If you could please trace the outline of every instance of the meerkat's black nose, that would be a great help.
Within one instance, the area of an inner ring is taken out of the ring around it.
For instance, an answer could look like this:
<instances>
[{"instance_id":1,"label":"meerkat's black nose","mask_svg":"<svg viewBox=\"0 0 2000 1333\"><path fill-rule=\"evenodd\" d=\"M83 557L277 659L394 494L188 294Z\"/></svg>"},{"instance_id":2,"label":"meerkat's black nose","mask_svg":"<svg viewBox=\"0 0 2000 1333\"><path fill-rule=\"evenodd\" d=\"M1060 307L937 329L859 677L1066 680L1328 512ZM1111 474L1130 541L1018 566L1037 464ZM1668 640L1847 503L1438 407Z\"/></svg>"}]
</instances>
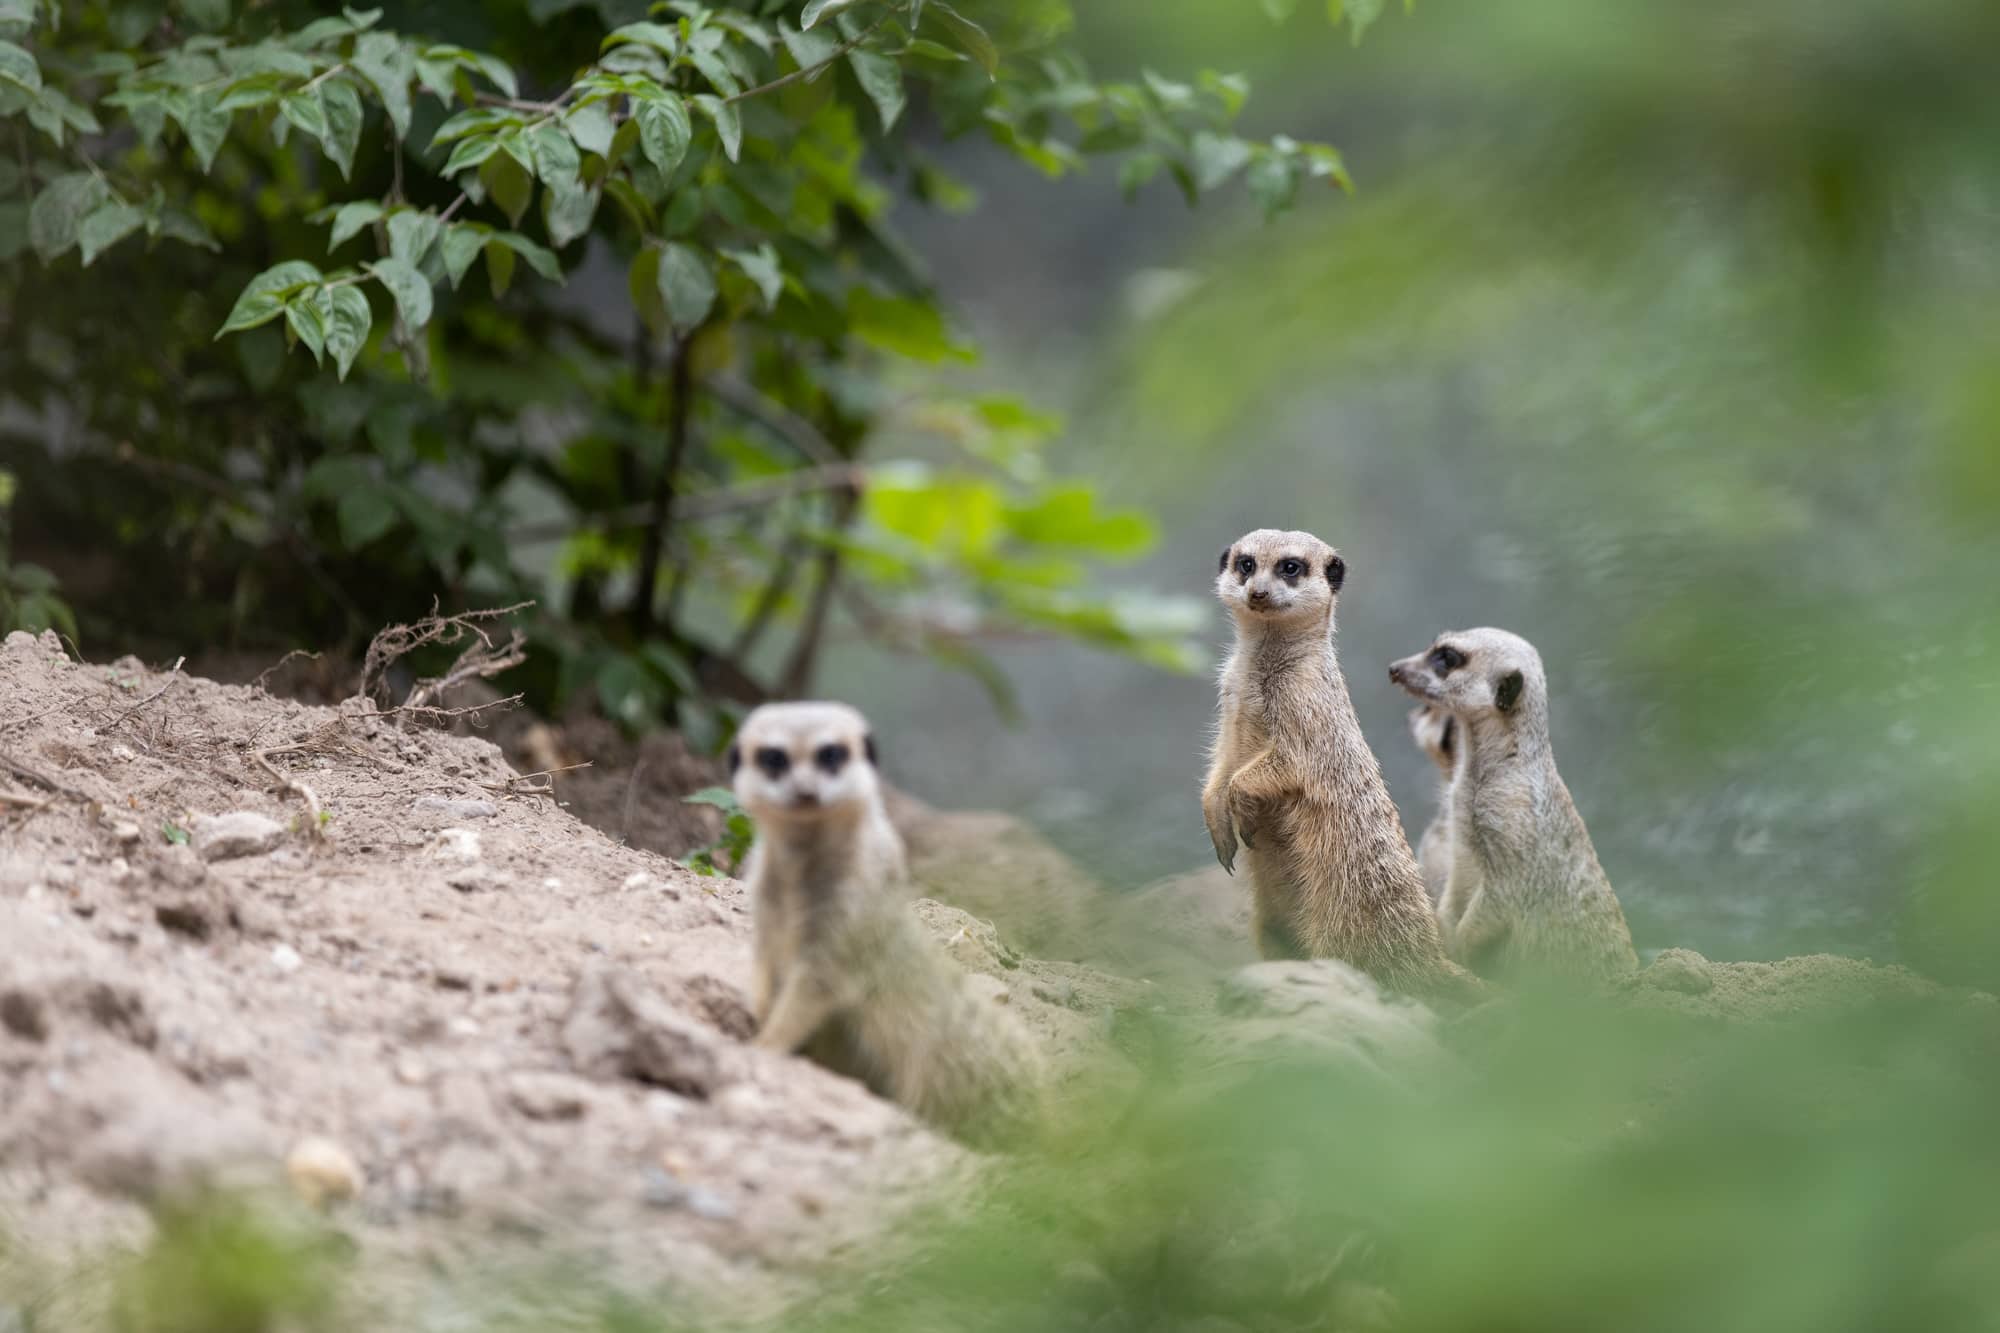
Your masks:
<instances>
[{"instance_id":1,"label":"meerkat's black nose","mask_svg":"<svg viewBox=\"0 0 2000 1333\"><path fill-rule=\"evenodd\" d=\"M1256 603L1260 603L1266 601L1269 595L1267 591L1260 589L1253 589L1248 593L1249 600Z\"/></svg>"},{"instance_id":2,"label":"meerkat's black nose","mask_svg":"<svg viewBox=\"0 0 2000 1333\"><path fill-rule=\"evenodd\" d=\"M1402 683L1404 673L1403 665L1399 660L1388 665L1388 677L1395 683Z\"/></svg>"}]
</instances>

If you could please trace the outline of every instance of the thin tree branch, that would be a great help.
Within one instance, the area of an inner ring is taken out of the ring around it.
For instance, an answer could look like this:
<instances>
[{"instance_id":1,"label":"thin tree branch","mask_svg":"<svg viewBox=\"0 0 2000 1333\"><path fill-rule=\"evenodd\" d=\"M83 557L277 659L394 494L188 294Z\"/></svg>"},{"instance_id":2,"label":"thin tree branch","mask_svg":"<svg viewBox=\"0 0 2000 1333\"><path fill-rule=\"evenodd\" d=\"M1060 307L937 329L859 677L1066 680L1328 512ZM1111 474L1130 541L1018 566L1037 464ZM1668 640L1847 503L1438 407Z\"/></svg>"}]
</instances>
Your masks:
<instances>
[{"instance_id":1,"label":"thin tree branch","mask_svg":"<svg viewBox=\"0 0 2000 1333\"><path fill-rule=\"evenodd\" d=\"M797 69L761 85L750 88L722 99L724 104L733 104L765 94L805 78L815 77L872 36L887 21L885 15L855 37L835 48L824 60Z\"/></svg>"},{"instance_id":2,"label":"thin tree branch","mask_svg":"<svg viewBox=\"0 0 2000 1333\"><path fill-rule=\"evenodd\" d=\"M797 496L825 492L860 494L865 488L866 470L858 464L841 463L820 467L802 469L766 480L678 497L673 503L670 516L672 523L708 518L760 507ZM519 525L509 529L509 537L518 541L549 540L569 535L585 525L575 520L561 519ZM649 521L654 511L650 502L619 507L589 517L598 524L615 531Z\"/></svg>"},{"instance_id":3,"label":"thin tree branch","mask_svg":"<svg viewBox=\"0 0 2000 1333\"><path fill-rule=\"evenodd\" d=\"M634 635L643 639L653 630L659 567L672 521L676 486L688 445L693 387L689 353L693 336L692 332L676 341L669 370L670 390L667 453L655 478L652 496L647 508L646 526L641 544L638 584L632 609Z\"/></svg>"},{"instance_id":4,"label":"thin tree branch","mask_svg":"<svg viewBox=\"0 0 2000 1333\"><path fill-rule=\"evenodd\" d=\"M803 533L795 529L788 533L781 547L771 575L761 590L747 617L730 646L729 655L741 662L747 659L771 621L795 578L805 551L806 540Z\"/></svg>"},{"instance_id":5,"label":"thin tree branch","mask_svg":"<svg viewBox=\"0 0 2000 1333\"><path fill-rule=\"evenodd\" d=\"M807 692L823 640L840 571L840 550L834 543L825 543L815 559L817 580L805 618L804 626L779 679L778 697L798 698ZM859 508L859 490L842 491L836 499L832 530L841 534L851 525Z\"/></svg>"},{"instance_id":6,"label":"thin tree branch","mask_svg":"<svg viewBox=\"0 0 2000 1333\"><path fill-rule=\"evenodd\" d=\"M825 465L840 463L840 454L809 421L763 394L746 381L724 374L708 376L704 383L717 399L740 414L751 419L791 445L812 462Z\"/></svg>"}]
</instances>

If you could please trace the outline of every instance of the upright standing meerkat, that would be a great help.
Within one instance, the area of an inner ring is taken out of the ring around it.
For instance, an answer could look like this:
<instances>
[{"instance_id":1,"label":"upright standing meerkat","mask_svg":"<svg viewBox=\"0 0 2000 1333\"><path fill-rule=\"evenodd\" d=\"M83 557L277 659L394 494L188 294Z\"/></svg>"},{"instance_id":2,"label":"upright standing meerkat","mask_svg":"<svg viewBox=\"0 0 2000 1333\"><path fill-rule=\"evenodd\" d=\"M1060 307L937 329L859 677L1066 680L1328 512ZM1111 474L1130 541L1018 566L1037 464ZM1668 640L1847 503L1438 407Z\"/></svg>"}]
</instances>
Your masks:
<instances>
[{"instance_id":1,"label":"upright standing meerkat","mask_svg":"<svg viewBox=\"0 0 2000 1333\"><path fill-rule=\"evenodd\" d=\"M1540 657L1528 641L1503 630L1483 628L1441 635L1427 651L1397 660L1389 668L1391 678L1419 700L1448 711L1458 722L1451 800L1450 874L1438 912L1451 956L1480 974L1597 979L1632 971L1638 965L1626 920L1552 756L1545 672Z\"/></svg>"},{"instance_id":2,"label":"upright standing meerkat","mask_svg":"<svg viewBox=\"0 0 2000 1333\"><path fill-rule=\"evenodd\" d=\"M1374 755L1361 733L1335 653L1335 607L1346 566L1334 549L1308 532L1259 529L1223 550L1215 588L1235 622L1236 642L1221 672L1219 724L1201 803L1218 861L1233 875L1238 837L1249 854L1256 944L1266 958L1336 957L1404 990L1467 997L1477 984L1445 957L1423 881Z\"/></svg>"},{"instance_id":3,"label":"upright standing meerkat","mask_svg":"<svg viewBox=\"0 0 2000 1333\"><path fill-rule=\"evenodd\" d=\"M744 871L754 901L756 1046L780 1052L799 1052L868 1086L950 1131L975 1140L1011 1128L1036 1107L1041 1079L1039 1052L1011 1015L971 992L966 977L925 934L909 909L903 844L883 811L874 741L860 712L836 702L762 705L746 718L727 755L737 799L756 822L756 838Z\"/></svg>"},{"instance_id":4,"label":"upright standing meerkat","mask_svg":"<svg viewBox=\"0 0 2000 1333\"><path fill-rule=\"evenodd\" d=\"M1434 705L1419 705L1409 713L1409 722L1413 740L1439 771L1435 813L1417 843L1416 854L1428 894L1434 905L1441 902L1450 867L1451 821L1450 795L1455 763L1453 754L1457 724L1452 714Z\"/></svg>"}]
</instances>

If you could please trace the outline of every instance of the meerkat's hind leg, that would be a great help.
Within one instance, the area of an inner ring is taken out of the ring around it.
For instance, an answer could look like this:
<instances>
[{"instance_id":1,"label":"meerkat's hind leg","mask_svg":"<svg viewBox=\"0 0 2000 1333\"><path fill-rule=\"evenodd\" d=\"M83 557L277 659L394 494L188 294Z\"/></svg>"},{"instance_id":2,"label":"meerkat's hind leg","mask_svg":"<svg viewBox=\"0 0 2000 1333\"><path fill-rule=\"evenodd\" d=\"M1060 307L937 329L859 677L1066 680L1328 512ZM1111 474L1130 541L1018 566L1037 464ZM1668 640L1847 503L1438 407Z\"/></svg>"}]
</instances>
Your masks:
<instances>
[{"instance_id":1,"label":"meerkat's hind leg","mask_svg":"<svg viewBox=\"0 0 2000 1333\"><path fill-rule=\"evenodd\" d=\"M754 1040L754 1045L760 1048L788 1053L799 1050L836 1010L835 997L823 986L806 978L806 969L800 968L794 970L778 990Z\"/></svg>"}]
</instances>

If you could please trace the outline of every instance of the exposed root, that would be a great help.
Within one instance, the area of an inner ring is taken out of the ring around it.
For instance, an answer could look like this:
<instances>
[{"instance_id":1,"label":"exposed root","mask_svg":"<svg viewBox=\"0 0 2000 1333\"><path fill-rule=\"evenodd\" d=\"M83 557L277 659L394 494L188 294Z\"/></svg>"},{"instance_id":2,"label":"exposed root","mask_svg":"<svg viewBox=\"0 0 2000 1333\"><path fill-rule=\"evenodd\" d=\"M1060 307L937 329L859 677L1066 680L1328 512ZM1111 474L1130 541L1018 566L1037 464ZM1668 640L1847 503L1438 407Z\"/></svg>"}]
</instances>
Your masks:
<instances>
[{"instance_id":1,"label":"exposed root","mask_svg":"<svg viewBox=\"0 0 2000 1333\"><path fill-rule=\"evenodd\" d=\"M316 843L323 840L324 832L321 806L316 794L309 786L280 772L270 761L272 755L283 752L304 750L310 747L306 744L297 744L253 752L251 758L276 784L280 794L294 794L305 804L307 813L307 832L309 839Z\"/></svg>"},{"instance_id":2,"label":"exposed root","mask_svg":"<svg viewBox=\"0 0 2000 1333\"><path fill-rule=\"evenodd\" d=\"M525 636L518 630L511 630L505 642L497 642L479 623L495 620L535 605L530 601L507 607L441 616L435 612L410 625L397 624L383 629L370 642L364 660L358 695L379 705L387 702L386 672L393 663L431 642L451 645L472 638L453 665L440 677L420 678L399 706L382 712L432 720L474 712L478 709L442 710L430 702L456 685L496 675L525 661Z\"/></svg>"},{"instance_id":3,"label":"exposed root","mask_svg":"<svg viewBox=\"0 0 2000 1333\"><path fill-rule=\"evenodd\" d=\"M162 697L181 679L180 672L185 660L184 656L178 658L168 673L168 679L154 692L127 709L104 728L106 731L116 728Z\"/></svg>"},{"instance_id":4,"label":"exposed root","mask_svg":"<svg viewBox=\"0 0 2000 1333\"><path fill-rule=\"evenodd\" d=\"M592 767L590 760L524 774L512 775L499 783L483 783L476 784L501 796L521 795L554 797L555 791L552 775L557 773ZM534 780L539 778L544 780L537 785Z\"/></svg>"},{"instance_id":5,"label":"exposed root","mask_svg":"<svg viewBox=\"0 0 2000 1333\"><path fill-rule=\"evenodd\" d=\"M320 652L301 649L292 649L277 661L256 676L253 682L254 687L267 693L266 680L293 660L302 658L311 661L317 661L322 657Z\"/></svg>"}]
</instances>

